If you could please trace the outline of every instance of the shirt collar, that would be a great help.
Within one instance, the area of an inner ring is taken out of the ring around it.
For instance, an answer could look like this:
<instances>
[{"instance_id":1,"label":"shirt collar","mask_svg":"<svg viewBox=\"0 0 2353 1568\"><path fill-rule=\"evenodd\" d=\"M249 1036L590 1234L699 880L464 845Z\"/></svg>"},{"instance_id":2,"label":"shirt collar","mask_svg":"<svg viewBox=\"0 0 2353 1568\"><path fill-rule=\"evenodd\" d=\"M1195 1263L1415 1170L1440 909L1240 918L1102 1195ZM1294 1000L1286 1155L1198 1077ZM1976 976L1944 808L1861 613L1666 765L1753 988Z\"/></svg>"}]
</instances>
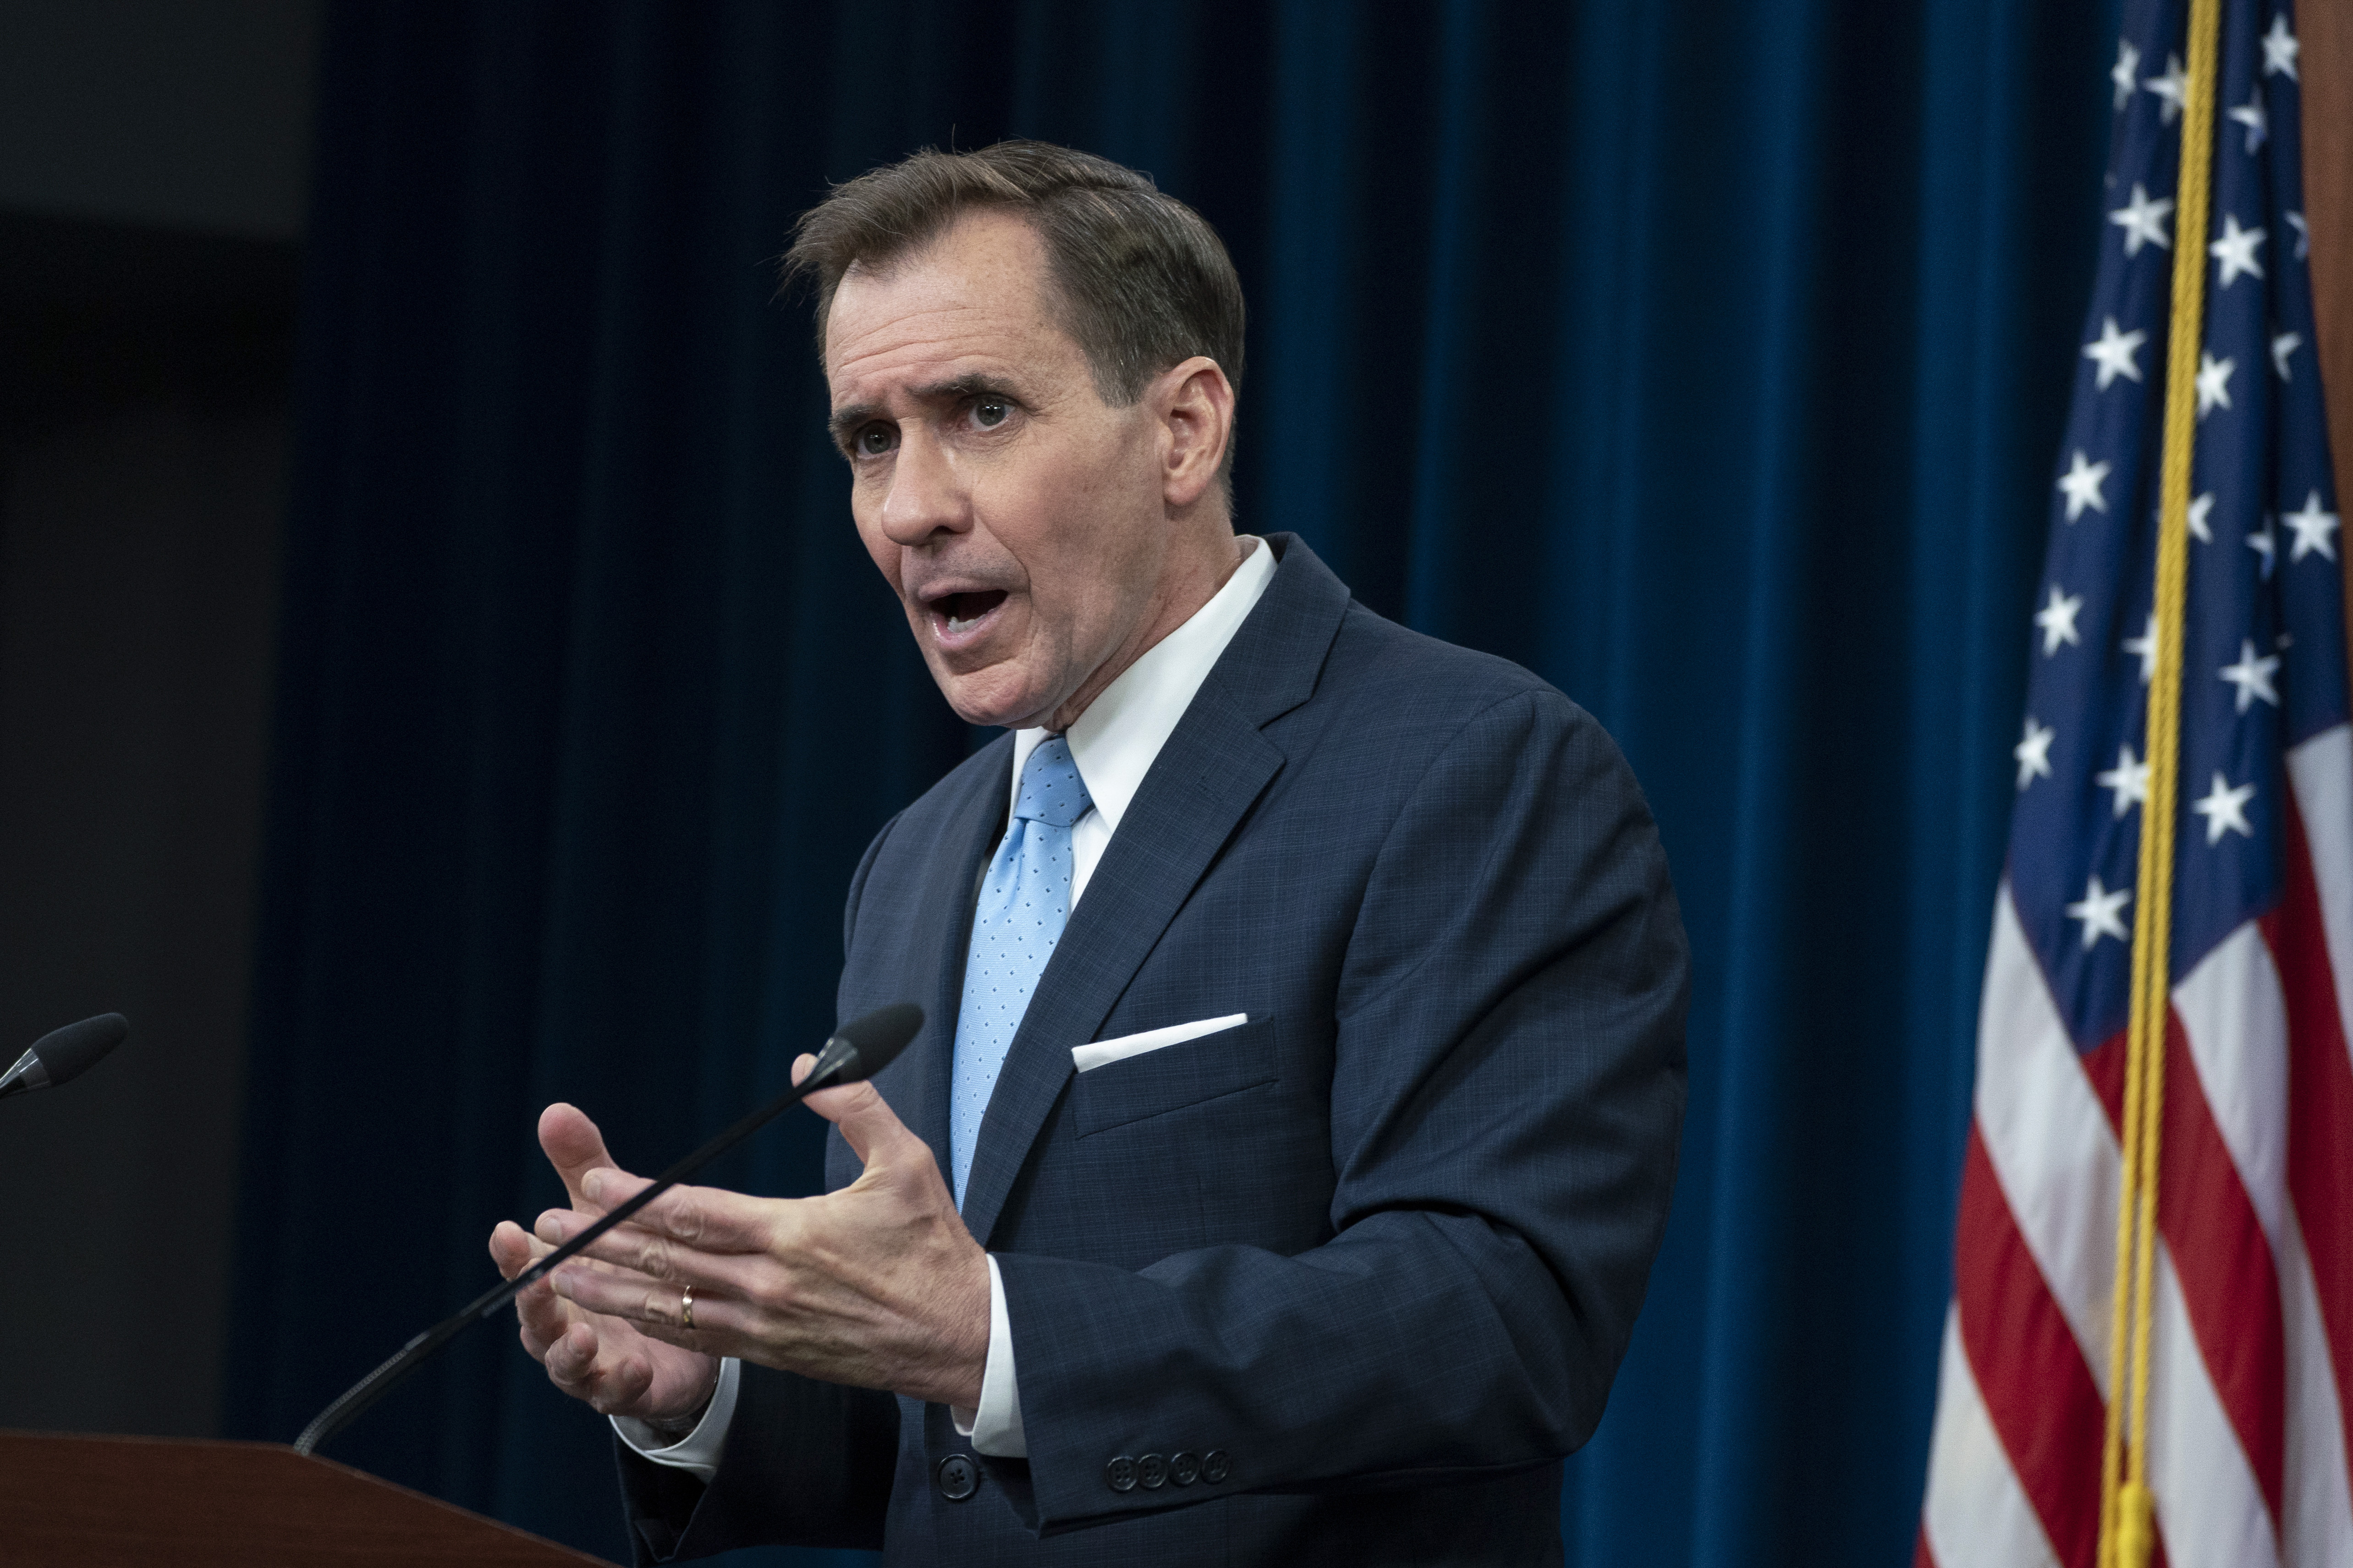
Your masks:
<instances>
[{"instance_id":1,"label":"shirt collar","mask_svg":"<svg viewBox=\"0 0 2353 1568\"><path fill-rule=\"evenodd\" d=\"M1251 551L1218 593L1188 619L1148 650L1103 690L1068 731L1066 737L1088 794L1107 828L1114 832L1151 766L1202 684L1271 582L1275 565L1272 550L1254 536L1242 535ZM1017 731L1007 812L1029 755L1048 735L1043 728Z\"/></svg>"}]
</instances>

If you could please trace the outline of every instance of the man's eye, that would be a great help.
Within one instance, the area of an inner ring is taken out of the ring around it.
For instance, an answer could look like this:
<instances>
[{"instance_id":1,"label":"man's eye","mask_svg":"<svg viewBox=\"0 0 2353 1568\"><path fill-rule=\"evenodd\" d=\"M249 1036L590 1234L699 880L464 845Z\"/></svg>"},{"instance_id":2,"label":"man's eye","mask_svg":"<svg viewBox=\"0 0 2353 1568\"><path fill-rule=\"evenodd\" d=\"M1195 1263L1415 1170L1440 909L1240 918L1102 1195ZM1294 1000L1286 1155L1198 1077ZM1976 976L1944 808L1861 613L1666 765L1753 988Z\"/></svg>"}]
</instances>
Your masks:
<instances>
[{"instance_id":1,"label":"man's eye","mask_svg":"<svg viewBox=\"0 0 2353 1568\"><path fill-rule=\"evenodd\" d=\"M1001 425L1009 415L1009 405L1002 399L983 398L974 405L974 418L978 425L985 428L992 428Z\"/></svg>"},{"instance_id":2,"label":"man's eye","mask_svg":"<svg viewBox=\"0 0 2353 1568\"><path fill-rule=\"evenodd\" d=\"M856 450L862 456L880 456L888 452L892 445L892 432L881 425L870 425L860 431L855 439Z\"/></svg>"}]
</instances>

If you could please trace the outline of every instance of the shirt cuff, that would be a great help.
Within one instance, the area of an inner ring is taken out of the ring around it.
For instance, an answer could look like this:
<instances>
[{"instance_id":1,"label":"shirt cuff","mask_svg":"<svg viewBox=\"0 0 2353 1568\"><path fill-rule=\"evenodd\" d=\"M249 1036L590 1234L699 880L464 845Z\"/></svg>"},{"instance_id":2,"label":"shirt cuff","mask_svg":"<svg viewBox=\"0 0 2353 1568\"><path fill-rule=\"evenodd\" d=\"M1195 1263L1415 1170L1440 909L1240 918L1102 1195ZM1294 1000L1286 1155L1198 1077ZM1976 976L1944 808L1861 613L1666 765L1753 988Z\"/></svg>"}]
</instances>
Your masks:
<instances>
[{"instance_id":1,"label":"shirt cuff","mask_svg":"<svg viewBox=\"0 0 2353 1568\"><path fill-rule=\"evenodd\" d=\"M712 1480L721 1461L738 1393L741 1367L738 1358L722 1358L717 1383L704 1414L691 1432L674 1441L646 1421L618 1416L610 1417L615 1430L622 1441L640 1456L658 1464L686 1469L706 1483Z\"/></svg>"},{"instance_id":2,"label":"shirt cuff","mask_svg":"<svg viewBox=\"0 0 2353 1568\"><path fill-rule=\"evenodd\" d=\"M951 1405L950 1412L957 1434L969 1438L976 1452L989 1458L1026 1458L1028 1450L1018 1400L1018 1382L1004 1288L997 1258L992 1254L987 1258L990 1279L990 1329L983 1384L976 1410Z\"/></svg>"}]
</instances>

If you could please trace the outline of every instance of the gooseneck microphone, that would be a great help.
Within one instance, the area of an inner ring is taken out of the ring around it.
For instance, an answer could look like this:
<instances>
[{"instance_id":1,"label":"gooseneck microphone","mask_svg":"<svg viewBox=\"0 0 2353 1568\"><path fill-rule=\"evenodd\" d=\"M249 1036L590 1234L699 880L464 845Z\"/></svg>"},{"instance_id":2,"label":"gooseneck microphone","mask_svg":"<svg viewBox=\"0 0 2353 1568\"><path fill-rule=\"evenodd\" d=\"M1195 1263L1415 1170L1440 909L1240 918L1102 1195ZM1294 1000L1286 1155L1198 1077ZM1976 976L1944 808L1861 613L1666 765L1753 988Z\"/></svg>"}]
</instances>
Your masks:
<instances>
[{"instance_id":1,"label":"gooseneck microphone","mask_svg":"<svg viewBox=\"0 0 2353 1568\"><path fill-rule=\"evenodd\" d=\"M295 1451L307 1456L372 1405L465 1329L495 1314L521 1292L739 1142L777 1115L819 1090L865 1080L892 1061L919 1031L924 1016L920 1006L903 1003L890 1005L843 1026L825 1042L810 1072L797 1087L745 1116L665 1171L649 1186L510 1280L501 1282L443 1321L419 1334L324 1409L296 1439Z\"/></svg>"},{"instance_id":2,"label":"gooseneck microphone","mask_svg":"<svg viewBox=\"0 0 2353 1568\"><path fill-rule=\"evenodd\" d=\"M37 1041L0 1078L0 1099L65 1084L84 1072L122 1042L130 1029L123 1016L111 1012L56 1029Z\"/></svg>"}]
</instances>

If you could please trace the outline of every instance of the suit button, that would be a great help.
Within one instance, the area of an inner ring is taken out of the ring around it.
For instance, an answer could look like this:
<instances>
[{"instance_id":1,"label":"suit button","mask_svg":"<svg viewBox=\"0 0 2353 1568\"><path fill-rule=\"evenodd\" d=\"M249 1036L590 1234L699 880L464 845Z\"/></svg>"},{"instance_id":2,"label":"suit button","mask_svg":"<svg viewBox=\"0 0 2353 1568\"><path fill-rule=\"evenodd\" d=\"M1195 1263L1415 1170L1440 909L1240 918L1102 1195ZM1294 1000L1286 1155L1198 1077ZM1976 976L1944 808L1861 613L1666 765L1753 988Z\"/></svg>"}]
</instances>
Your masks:
<instances>
[{"instance_id":1,"label":"suit button","mask_svg":"<svg viewBox=\"0 0 2353 1568\"><path fill-rule=\"evenodd\" d=\"M1147 1453L1140 1458L1136 1462L1137 1479L1146 1489L1156 1489L1165 1485L1168 1478L1168 1466L1166 1458L1155 1453Z\"/></svg>"},{"instance_id":2,"label":"suit button","mask_svg":"<svg viewBox=\"0 0 2353 1568\"><path fill-rule=\"evenodd\" d=\"M951 1501L961 1502L972 1497L977 1489L981 1472L974 1458L957 1452L942 1458L936 1469L936 1482L941 1494Z\"/></svg>"},{"instance_id":3,"label":"suit button","mask_svg":"<svg viewBox=\"0 0 2353 1568\"><path fill-rule=\"evenodd\" d=\"M1126 1456L1120 1456L1110 1460L1106 1467L1105 1479L1110 1488L1115 1491L1125 1492L1133 1489L1137 1483L1137 1465L1135 1460Z\"/></svg>"},{"instance_id":4,"label":"suit button","mask_svg":"<svg viewBox=\"0 0 2353 1568\"><path fill-rule=\"evenodd\" d=\"M1231 1464L1229 1456L1222 1450L1211 1450L1202 1458L1200 1468L1201 1479L1212 1484L1223 1482L1230 1475Z\"/></svg>"},{"instance_id":5,"label":"suit button","mask_svg":"<svg viewBox=\"0 0 2353 1568\"><path fill-rule=\"evenodd\" d=\"M1190 1452L1179 1452L1169 1459L1170 1479L1178 1487L1189 1486L1200 1478L1201 1466L1198 1458Z\"/></svg>"}]
</instances>

